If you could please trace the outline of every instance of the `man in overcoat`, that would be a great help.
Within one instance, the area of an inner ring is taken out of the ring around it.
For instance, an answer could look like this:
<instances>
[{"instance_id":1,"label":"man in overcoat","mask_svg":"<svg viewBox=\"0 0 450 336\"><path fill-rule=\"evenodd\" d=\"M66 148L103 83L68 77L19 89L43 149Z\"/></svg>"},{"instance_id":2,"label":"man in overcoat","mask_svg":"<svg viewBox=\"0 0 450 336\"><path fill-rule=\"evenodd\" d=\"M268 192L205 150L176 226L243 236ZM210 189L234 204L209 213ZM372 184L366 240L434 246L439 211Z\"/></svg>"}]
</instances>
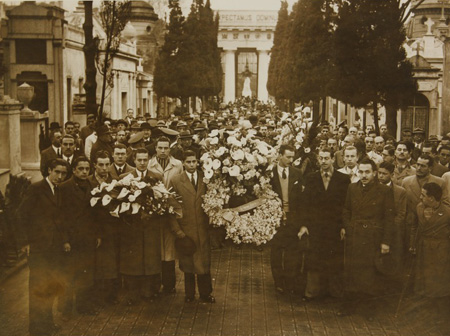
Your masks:
<instances>
[{"instance_id":1,"label":"man in overcoat","mask_svg":"<svg viewBox=\"0 0 450 336\"><path fill-rule=\"evenodd\" d=\"M212 295L212 283L210 271L211 257L211 252L208 227L209 223L208 218L202 207L203 200L202 196L206 193L206 186L203 180L203 174L197 170L198 162L195 152L188 150L184 152L183 163L185 171L172 179L171 185L176 193L181 196L182 202L182 218L172 220L173 224L172 228L175 234L179 238L184 238L186 235L194 241L196 248L196 252L191 256L187 256L181 253L178 253L180 269L184 272L185 278L185 302L193 302L195 295L196 275L198 289L201 301L213 303L215 299Z\"/></svg>"},{"instance_id":2,"label":"man in overcoat","mask_svg":"<svg viewBox=\"0 0 450 336\"><path fill-rule=\"evenodd\" d=\"M98 206L92 209L93 213L93 219L96 226L98 226L102 236L102 240L100 245L95 252L96 261L95 266L95 273L96 287L98 291L97 295L108 304L116 304L118 301L118 292L120 287L119 278L119 265L118 261L119 255L119 229L122 224L119 218L111 216L105 207ZM109 173L111 164L111 159L108 152L104 151L98 151L93 163L94 167L94 174L87 178L91 190L97 187L103 183L112 183L112 178Z\"/></svg>"},{"instance_id":3,"label":"man in overcoat","mask_svg":"<svg viewBox=\"0 0 450 336\"><path fill-rule=\"evenodd\" d=\"M161 246L162 264L162 276L163 294L170 294L175 292L176 275L175 274L175 247L174 245L175 237L171 231L169 223L170 221L170 216L164 216L161 218L162 224ZM163 136L156 141L156 155L151 158L147 169L152 172L163 176L164 185L168 188L173 177L179 174L183 171L183 166L181 162L170 155L170 141L167 137Z\"/></svg>"},{"instance_id":4,"label":"man in overcoat","mask_svg":"<svg viewBox=\"0 0 450 336\"><path fill-rule=\"evenodd\" d=\"M59 260L64 252L64 244L67 240L67 234L58 218L57 187L66 178L68 167L66 162L60 159L54 159L48 166L47 178L31 185L28 189L18 211L20 222L28 244L26 250L28 257L28 266L30 270L29 279L29 331L31 336L38 335L51 335L60 328L54 324L52 309L56 297L62 294L64 288L60 278Z\"/></svg>"},{"instance_id":5,"label":"man in overcoat","mask_svg":"<svg viewBox=\"0 0 450 336\"><path fill-rule=\"evenodd\" d=\"M69 246L62 266L65 273L68 288L62 300L62 313L68 318L72 312L73 301L73 291L76 296L76 309L79 313L87 315L92 315L96 314L96 309L92 294L94 282L95 250L101 243L101 234L100 229L93 219L93 210L90 204L90 186L87 179L90 171L90 162L86 157L82 156L76 158L73 164L73 174L71 178L60 185L60 198L59 202L60 208L60 217L63 225L68 233L68 241L66 242Z\"/></svg>"},{"instance_id":6,"label":"man in overcoat","mask_svg":"<svg viewBox=\"0 0 450 336\"><path fill-rule=\"evenodd\" d=\"M271 183L273 189L278 195L282 201L283 210L284 214L281 225L278 229L271 242L271 267L276 291L281 294L286 292L293 294L295 287L295 281L301 260L299 248L299 239L297 235L299 233L300 223L297 215L302 187L302 175L300 171L292 166L295 153L295 149L288 145L281 145L279 152L279 158L277 166L273 168Z\"/></svg>"},{"instance_id":7,"label":"man in overcoat","mask_svg":"<svg viewBox=\"0 0 450 336\"><path fill-rule=\"evenodd\" d=\"M62 135L60 131L54 131L51 136L51 146L41 151L41 155L40 168L41 173L44 178L48 176L49 172L48 171L48 167L50 163L54 159L62 157L62 153L61 146Z\"/></svg>"},{"instance_id":8,"label":"man in overcoat","mask_svg":"<svg viewBox=\"0 0 450 336\"><path fill-rule=\"evenodd\" d=\"M414 278L414 292L417 296L417 299L427 301L440 315L440 319L445 320L448 328L448 319L450 308L450 211L441 201L443 194L442 188L436 183L432 182L423 184L420 198L422 202L417 205L416 219L412 228L410 251L416 254Z\"/></svg>"},{"instance_id":9,"label":"man in overcoat","mask_svg":"<svg viewBox=\"0 0 450 336\"><path fill-rule=\"evenodd\" d=\"M127 147L123 144L116 144L113 148L113 155L112 153L113 162L110 166L109 173L112 179L119 180L120 175L132 172L135 168L126 163L127 155Z\"/></svg>"},{"instance_id":10,"label":"man in overcoat","mask_svg":"<svg viewBox=\"0 0 450 336\"><path fill-rule=\"evenodd\" d=\"M301 228L298 235L300 239L305 239L307 234L309 241L309 250L307 254L307 284L304 298L305 302L317 296L328 294L335 297L343 296L342 278L343 266L343 242L340 236L340 232L342 228L342 212L350 179L348 175L335 170L333 166L333 154L330 149L325 148L319 151L318 160L321 170L311 174L306 178L305 187L302 197Z\"/></svg>"},{"instance_id":11,"label":"man in overcoat","mask_svg":"<svg viewBox=\"0 0 450 336\"><path fill-rule=\"evenodd\" d=\"M348 303L338 315L347 315L357 308L363 308L363 312L367 313L370 320L375 312L375 296L384 293L382 274L378 271L375 265L376 258L389 253L392 242L395 216L393 191L388 187L378 182L376 178L377 166L373 161L365 157L360 161L358 169L360 181L349 185L343 212L343 219L344 227L341 231L342 238L346 239L345 254L345 261L346 289L348 293ZM360 307L356 305L359 301L364 302L365 306Z\"/></svg>"},{"instance_id":12,"label":"man in overcoat","mask_svg":"<svg viewBox=\"0 0 450 336\"><path fill-rule=\"evenodd\" d=\"M147 219L137 216L133 216L124 220L120 230L120 253L119 251L120 272L124 277L127 296L127 305L135 305L141 296L145 299L150 301L158 297L161 284L161 220L156 216ZM123 174L120 178L123 178L129 174L147 183L154 183L157 181L162 181L162 176L148 170L149 155L145 148L138 148L134 154L134 160L136 167L132 172Z\"/></svg>"}]
</instances>

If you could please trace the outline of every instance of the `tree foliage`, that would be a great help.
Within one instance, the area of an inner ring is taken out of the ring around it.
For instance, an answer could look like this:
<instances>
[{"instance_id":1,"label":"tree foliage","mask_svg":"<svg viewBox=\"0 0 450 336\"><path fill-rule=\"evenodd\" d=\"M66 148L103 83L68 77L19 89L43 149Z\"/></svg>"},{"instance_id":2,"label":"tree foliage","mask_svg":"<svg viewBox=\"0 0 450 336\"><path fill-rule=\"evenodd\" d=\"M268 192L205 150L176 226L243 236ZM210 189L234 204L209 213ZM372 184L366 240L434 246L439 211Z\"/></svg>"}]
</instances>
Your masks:
<instances>
[{"instance_id":1,"label":"tree foliage","mask_svg":"<svg viewBox=\"0 0 450 336\"><path fill-rule=\"evenodd\" d=\"M222 72L220 52L217 46L218 26L218 17L215 18L209 0L204 4L203 0L194 0L188 18L184 21L178 1L171 1L170 20L165 42L156 64L154 81L155 91L159 96L165 96L186 98L196 96L200 97L217 95L221 91L222 79Z\"/></svg>"},{"instance_id":2,"label":"tree foliage","mask_svg":"<svg viewBox=\"0 0 450 336\"><path fill-rule=\"evenodd\" d=\"M179 55L179 50L184 37L183 32L183 26L185 19L180 8L179 1L175 0L169 1L170 14L169 25L168 25L164 40L164 44L161 49L158 59L156 60L154 76L154 90L159 97L167 96L172 97L179 97L181 94L180 81L181 68L182 64Z\"/></svg>"},{"instance_id":3,"label":"tree foliage","mask_svg":"<svg viewBox=\"0 0 450 336\"><path fill-rule=\"evenodd\" d=\"M102 1L100 11L100 18L105 34L105 39L100 45L97 55L97 64L99 71L103 77L102 86L102 91L98 118L100 123L103 114L103 110L106 90L107 86L113 87L112 60L119 50L121 33L129 20L131 11L131 1L126 0L124 1Z\"/></svg>"},{"instance_id":4,"label":"tree foliage","mask_svg":"<svg viewBox=\"0 0 450 336\"><path fill-rule=\"evenodd\" d=\"M381 1L361 0L355 0L351 2L344 2L341 8L334 39L335 62L336 68L335 78L339 80L339 85L335 86L334 92L336 97L357 107L364 107L371 103L374 109L375 126L378 132L378 120L377 109L379 102L383 105L389 104L399 106L406 96L414 94L415 90L415 83L412 77L412 66L406 59L406 53L403 46L406 37L402 21L402 14L399 0L385 0Z\"/></svg>"},{"instance_id":5,"label":"tree foliage","mask_svg":"<svg viewBox=\"0 0 450 336\"><path fill-rule=\"evenodd\" d=\"M83 27L85 38L85 42L83 49L86 67L85 68L86 80L83 86L86 93L86 104L85 106L86 114L92 113L97 115L97 111L96 88L97 90L96 75L97 71L95 61L98 44L98 39L93 37L93 1L84 1L85 18Z\"/></svg>"}]
</instances>

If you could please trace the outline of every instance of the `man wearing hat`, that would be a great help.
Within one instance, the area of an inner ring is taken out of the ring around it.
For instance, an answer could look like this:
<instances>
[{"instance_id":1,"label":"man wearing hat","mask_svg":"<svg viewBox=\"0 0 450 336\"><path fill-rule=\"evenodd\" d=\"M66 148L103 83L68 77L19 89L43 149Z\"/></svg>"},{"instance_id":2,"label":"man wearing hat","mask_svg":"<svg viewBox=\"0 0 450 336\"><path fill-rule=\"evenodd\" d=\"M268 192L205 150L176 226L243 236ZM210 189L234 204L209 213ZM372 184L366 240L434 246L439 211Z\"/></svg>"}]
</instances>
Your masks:
<instances>
[{"instance_id":1,"label":"man wearing hat","mask_svg":"<svg viewBox=\"0 0 450 336\"><path fill-rule=\"evenodd\" d=\"M124 131L126 130L128 126L127 122L123 119L119 119L116 124L117 128L117 131L123 130Z\"/></svg>"},{"instance_id":2,"label":"man wearing hat","mask_svg":"<svg viewBox=\"0 0 450 336\"><path fill-rule=\"evenodd\" d=\"M188 150L189 150L193 151L198 159L199 157L200 150L198 146L194 146L193 141L193 137L190 132L191 131L181 131L178 140L177 144L171 148L170 152L173 157L179 160L183 160L183 153Z\"/></svg>"},{"instance_id":3,"label":"man wearing hat","mask_svg":"<svg viewBox=\"0 0 450 336\"><path fill-rule=\"evenodd\" d=\"M413 140L415 148L414 149L412 153L412 159L417 162L417 159L420 155L422 151L423 145L423 143L425 139L425 131L421 128L415 128L413 131Z\"/></svg>"},{"instance_id":4,"label":"man wearing hat","mask_svg":"<svg viewBox=\"0 0 450 336\"><path fill-rule=\"evenodd\" d=\"M183 171L183 163L170 155L170 141L167 137L163 136L156 141L156 155L152 157L148 165L148 170L155 174L163 176L164 185L169 189L172 178ZM163 292L166 294L170 294L175 292L175 285L176 281L175 272L175 245L174 247L175 237L169 227L168 222L166 226L163 223L162 230L161 252L162 254L162 278ZM168 217L162 219L162 221L170 219Z\"/></svg>"},{"instance_id":5,"label":"man wearing hat","mask_svg":"<svg viewBox=\"0 0 450 336\"><path fill-rule=\"evenodd\" d=\"M186 122L182 120L178 122L176 127L177 131L181 133L182 131L186 131L188 128L188 126Z\"/></svg>"},{"instance_id":6,"label":"man wearing hat","mask_svg":"<svg viewBox=\"0 0 450 336\"><path fill-rule=\"evenodd\" d=\"M127 154L127 158L126 162L130 165L134 167L134 153L140 148L145 148L144 139L144 135L142 131L131 136L128 142L129 145Z\"/></svg>"},{"instance_id":7,"label":"man wearing hat","mask_svg":"<svg viewBox=\"0 0 450 336\"><path fill-rule=\"evenodd\" d=\"M111 158L113 152L112 141L111 132L108 127L107 125L101 125L101 126L97 128L96 133L97 131L97 141L93 144L90 156L94 162L96 153L102 150L108 152Z\"/></svg>"},{"instance_id":8,"label":"man wearing hat","mask_svg":"<svg viewBox=\"0 0 450 336\"><path fill-rule=\"evenodd\" d=\"M141 124L141 130L143 131L143 135L144 141L145 146L150 145L152 142L151 136L152 134L152 129L151 125L147 122L145 122Z\"/></svg>"}]
</instances>

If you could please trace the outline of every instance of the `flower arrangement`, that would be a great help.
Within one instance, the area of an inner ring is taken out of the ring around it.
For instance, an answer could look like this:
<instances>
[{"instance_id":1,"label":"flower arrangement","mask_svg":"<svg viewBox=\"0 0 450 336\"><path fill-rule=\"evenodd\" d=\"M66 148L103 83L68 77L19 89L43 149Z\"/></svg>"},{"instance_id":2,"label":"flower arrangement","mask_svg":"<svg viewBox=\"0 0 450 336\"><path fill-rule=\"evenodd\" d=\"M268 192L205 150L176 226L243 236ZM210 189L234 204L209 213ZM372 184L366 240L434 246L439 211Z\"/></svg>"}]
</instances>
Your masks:
<instances>
[{"instance_id":1,"label":"flower arrangement","mask_svg":"<svg viewBox=\"0 0 450 336\"><path fill-rule=\"evenodd\" d=\"M204 173L204 179L207 186L207 191L204 197L203 207L213 225L225 227L228 237L236 243L254 243L259 245L270 240L274 235L283 215L281 201L271 187L270 178L272 163L276 155L276 150L265 142L258 139L255 135L254 130L234 131L224 133L214 130L208 135L208 150L200 159Z\"/></svg>"},{"instance_id":2,"label":"flower arrangement","mask_svg":"<svg viewBox=\"0 0 450 336\"><path fill-rule=\"evenodd\" d=\"M92 196L90 202L91 206L102 206L107 208L111 216L118 217L122 215L136 215L140 214L143 217L170 214L181 216L180 197L165 187L162 181L151 179L149 183L142 181L130 174L118 181L114 180L110 183L103 183L91 191Z\"/></svg>"}]
</instances>

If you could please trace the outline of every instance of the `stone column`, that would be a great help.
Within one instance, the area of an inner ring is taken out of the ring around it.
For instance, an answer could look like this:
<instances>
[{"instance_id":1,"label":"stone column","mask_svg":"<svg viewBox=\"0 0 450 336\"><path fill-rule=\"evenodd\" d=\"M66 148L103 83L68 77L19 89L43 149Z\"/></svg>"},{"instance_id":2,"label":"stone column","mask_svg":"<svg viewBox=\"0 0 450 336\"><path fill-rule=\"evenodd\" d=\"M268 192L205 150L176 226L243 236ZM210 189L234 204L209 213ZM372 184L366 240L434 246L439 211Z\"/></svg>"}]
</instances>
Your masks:
<instances>
[{"instance_id":1,"label":"stone column","mask_svg":"<svg viewBox=\"0 0 450 336\"><path fill-rule=\"evenodd\" d=\"M10 173L14 175L21 173L21 144L20 115L21 103L5 95L3 101L0 101L0 158L0 170L9 170Z\"/></svg>"},{"instance_id":2,"label":"stone column","mask_svg":"<svg viewBox=\"0 0 450 336\"><path fill-rule=\"evenodd\" d=\"M235 92L235 86L236 82L235 75L236 70L235 67L235 50L225 50L225 79L224 102L226 103L231 102L236 99Z\"/></svg>"},{"instance_id":3,"label":"stone column","mask_svg":"<svg viewBox=\"0 0 450 336\"><path fill-rule=\"evenodd\" d=\"M258 100L266 102L269 98L267 88L268 75L269 61L269 55L267 50L261 50L259 51L258 62L258 92L257 94Z\"/></svg>"},{"instance_id":4,"label":"stone column","mask_svg":"<svg viewBox=\"0 0 450 336\"><path fill-rule=\"evenodd\" d=\"M450 121L447 116L450 110L450 40L448 37L444 42L444 53L443 76L442 99L441 112L442 115L447 117L442 118L441 127L441 134L445 134L450 131Z\"/></svg>"}]
</instances>

